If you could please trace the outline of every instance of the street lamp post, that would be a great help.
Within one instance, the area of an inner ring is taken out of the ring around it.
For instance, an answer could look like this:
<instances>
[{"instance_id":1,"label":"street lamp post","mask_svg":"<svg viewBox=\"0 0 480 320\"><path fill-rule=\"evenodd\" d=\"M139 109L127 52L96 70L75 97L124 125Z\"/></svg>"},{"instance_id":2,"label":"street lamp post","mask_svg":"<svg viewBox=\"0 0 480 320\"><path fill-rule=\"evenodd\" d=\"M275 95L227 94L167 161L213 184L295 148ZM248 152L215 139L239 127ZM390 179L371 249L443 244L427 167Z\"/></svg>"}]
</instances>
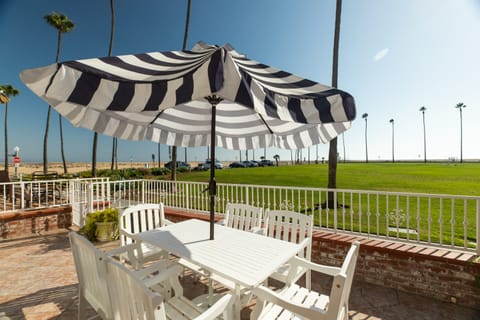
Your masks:
<instances>
[{"instance_id":1,"label":"street lamp post","mask_svg":"<svg viewBox=\"0 0 480 320\"><path fill-rule=\"evenodd\" d=\"M427 162L426 153L426 136L425 119L425 111L428 109L424 106L422 106L419 110L421 113L422 111L423 121L423 127L424 145L424 160L425 164Z\"/></svg>"},{"instance_id":2,"label":"street lamp post","mask_svg":"<svg viewBox=\"0 0 480 320\"><path fill-rule=\"evenodd\" d=\"M392 160L393 164L395 162L394 153L394 120L393 118L388 121L392 124Z\"/></svg>"},{"instance_id":3,"label":"street lamp post","mask_svg":"<svg viewBox=\"0 0 480 320\"><path fill-rule=\"evenodd\" d=\"M14 150L14 155L13 153L14 159L14 173L15 177L18 177L18 169L20 162L19 154L20 148L17 146L15 146L13 150Z\"/></svg>"},{"instance_id":4,"label":"street lamp post","mask_svg":"<svg viewBox=\"0 0 480 320\"><path fill-rule=\"evenodd\" d=\"M367 123L368 113L364 113L362 116L363 119L365 119L365 147L366 159L366 163L368 163L368 155L367 138Z\"/></svg>"},{"instance_id":5,"label":"street lamp post","mask_svg":"<svg viewBox=\"0 0 480 320\"><path fill-rule=\"evenodd\" d=\"M460 114L460 161L462 164L463 160L463 122L462 113L462 109L466 107L466 106L464 103L460 102L454 107L457 108L459 110Z\"/></svg>"}]
</instances>

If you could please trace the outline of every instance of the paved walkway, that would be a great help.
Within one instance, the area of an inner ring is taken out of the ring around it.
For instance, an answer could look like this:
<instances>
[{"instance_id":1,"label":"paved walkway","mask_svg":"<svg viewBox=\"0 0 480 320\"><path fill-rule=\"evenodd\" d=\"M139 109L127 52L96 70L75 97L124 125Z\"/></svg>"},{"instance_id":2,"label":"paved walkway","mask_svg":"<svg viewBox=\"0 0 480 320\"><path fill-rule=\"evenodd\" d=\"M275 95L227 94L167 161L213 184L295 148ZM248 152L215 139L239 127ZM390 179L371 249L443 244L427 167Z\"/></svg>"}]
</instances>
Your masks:
<instances>
[{"instance_id":1,"label":"paved walkway","mask_svg":"<svg viewBox=\"0 0 480 320\"><path fill-rule=\"evenodd\" d=\"M66 229L51 233L26 239L16 240L0 241L0 320L21 319L35 320L46 319L76 319L77 305L77 280ZM373 285L356 281L353 285L350 301L350 315L353 320L373 320L377 319L400 320L406 319L439 320L480 320L480 311L466 308ZM193 297L205 290L187 279L185 293ZM329 283L328 279L316 277L313 285L318 289L328 287ZM100 248L106 249L118 243L100 244ZM248 319L249 309L245 308L241 318Z\"/></svg>"}]
</instances>

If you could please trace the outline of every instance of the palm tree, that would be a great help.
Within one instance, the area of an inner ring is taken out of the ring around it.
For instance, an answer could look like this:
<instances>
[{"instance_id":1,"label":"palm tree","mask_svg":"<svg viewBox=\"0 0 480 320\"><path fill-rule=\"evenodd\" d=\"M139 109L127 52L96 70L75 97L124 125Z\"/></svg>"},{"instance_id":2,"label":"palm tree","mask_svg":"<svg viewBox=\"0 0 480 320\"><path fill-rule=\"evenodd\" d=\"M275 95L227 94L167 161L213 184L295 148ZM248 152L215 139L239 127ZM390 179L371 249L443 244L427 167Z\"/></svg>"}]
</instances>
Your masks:
<instances>
[{"instance_id":1,"label":"palm tree","mask_svg":"<svg viewBox=\"0 0 480 320\"><path fill-rule=\"evenodd\" d=\"M273 157L276 162L276 165L278 168L279 164L280 156L277 154L273 156Z\"/></svg>"},{"instance_id":2,"label":"palm tree","mask_svg":"<svg viewBox=\"0 0 480 320\"><path fill-rule=\"evenodd\" d=\"M333 57L332 66L332 86L336 88L338 84L338 66L339 44L341 18L342 0L336 0L336 7L335 26L334 35ZM336 174L338 157L337 154L337 138L335 138L330 141L329 148L328 175L328 188L332 189L336 188ZM336 205L334 202L334 193L329 191L328 196L328 203L331 208L335 207Z\"/></svg>"},{"instance_id":3,"label":"palm tree","mask_svg":"<svg viewBox=\"0 0 480 320\"><path fill-rule=\"evenodd\" d=\"M424 160L425 164L427 162L426 149L426 135L425 118L425 111L428 109L424 106L422 106L419 110L421 113L422 111L423 123L423 127L424 145Z\"/></svg>"},{"instance_id":4,"label":"palm tree","mask_svg":"<svg viewBox=\"0 0 480 320\"><path fill-rule=\"evenodd\" d=\"M464 103L460 102L454 107L457 108L459 110L460 114L460 161L462 164L463 160L463 124L462 109L466 107L466 106Z\"/></svg>"},{"instance_id":5,"label":"palm tree","mask_svg":"<svg viewBox=\"0 0 480 320\"><path fill-rule=\"evenodd\" d=\"M5 85L1 85L0 87L1 103L5 103L5 107L4 132L5 143L4 168L5 172L8 172L8 127L7 129L8 121L8 105L10 101L10 96L15 96L19 94L19 90L15 88L12 85L9 84Z\"/></svg>"},{"instance_id":6,"label":"palm tree","mask_svg":"<svg viewBox=\"0 0 480 320\"><path fill-rule=\"evenodd\" d=\"M394 120L393 118L388 121L392 124L392 160L393 164L395 162L394 153Z\"/></svg>"},{"instance_id":7,"label":"palm tree","mask_svg":"<svg viewBox=\"0 0 480 320\"><path fill-rule=\"evenodd\" d=\"M52 12L51 14L44 16L44 18L48 24L56 29L58 34L57 39L57 49L55 61L57 64L59 60L61 46L62 34L70 32L75 26L73 22L65 15L60 13ZM48 170L48 156L47 152L48 140L49 123L50 123L51 106L49 105L48 109L47 118L46 128L44 138L43 170L45 174ZM67 173L67 169L64 150L63 134L62 117L59 113L59 127L60 131L61 153L64 171L64 173Z\"/></svg>"},{"instance_id":8,"label":"palm tree","mask_svg":"<svg viewBox=\"0 0 480 320\"><path fill-rule=\"evenodd\" d=\"M190 18L191 4L191 0L188 0L186 19L186 21L184 33L184 37L183 41L182 50L186 50L186 47L188 38L189 26ZM176 171L177 151L177 147L173 145L172 150L172 163L171 180L176 180ZM187 157L186 153L187 151L185 149L185 160ZM216 161L213 159L211 159L211 161ZM216 146L210 146L213 148Z\"/></svg>"},{"instance_id":9,"label":"palm tree","mask_svg":"<svg viewBox=\"0 0 480 320\"><path fill-rule=\"evenodd\" d=\"M3 90L4 89L0 89L0 104L8 103L10 99L9 98Z\"/></svg>"},{"instance_id":10,"label":"palm tree","mask_svg":"<svg viewBox=\"0 0 480 320\"><path fill-rule=\"evenodd\" d=\"M368 163L368 154L367 137L367 125L368 113L364 113L362 116L363 119L365 119L365 142L366 158L366 163Z\"/></svg>"}]
</instances>

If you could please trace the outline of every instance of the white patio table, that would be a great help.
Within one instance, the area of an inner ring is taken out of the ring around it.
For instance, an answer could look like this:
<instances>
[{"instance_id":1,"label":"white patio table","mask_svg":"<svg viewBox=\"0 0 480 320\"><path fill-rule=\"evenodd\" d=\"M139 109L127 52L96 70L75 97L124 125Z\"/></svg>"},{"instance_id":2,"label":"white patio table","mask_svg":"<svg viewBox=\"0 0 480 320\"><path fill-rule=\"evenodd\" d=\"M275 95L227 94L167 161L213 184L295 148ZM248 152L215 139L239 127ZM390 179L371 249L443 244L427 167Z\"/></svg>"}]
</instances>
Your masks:
<instances>
[{"instance_id":1,"label":"white patio table","mask_svg":"<svg viewBox=\"0 0 480 320\"><path fill-rule=\"evenodd\" d=\"M209 223L201 220L191 219L157 229L139 233L135 235L136 239L158 247L167 251L174 255L187 260L203 268L209 272L220 276L235 283L237 299L236 307L236 316L240 318L240 287L252 289L258 286L280 267L294 257L300 249L300 245L264 236L219 225L215 225L215 240L209 240Z\"/></svg>"}]
</instances>

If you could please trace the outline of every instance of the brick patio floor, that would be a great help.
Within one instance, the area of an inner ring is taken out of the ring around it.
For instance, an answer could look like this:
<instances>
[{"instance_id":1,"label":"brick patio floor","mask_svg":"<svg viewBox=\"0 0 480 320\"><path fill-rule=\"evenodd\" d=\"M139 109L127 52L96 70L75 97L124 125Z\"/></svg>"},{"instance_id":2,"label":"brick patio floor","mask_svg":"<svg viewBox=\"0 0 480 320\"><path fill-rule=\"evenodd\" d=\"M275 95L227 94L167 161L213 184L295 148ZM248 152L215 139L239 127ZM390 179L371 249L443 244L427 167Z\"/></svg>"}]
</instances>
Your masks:
<instances>
[{"instance_id":1,"label":"brick patio floor","mask_svg":"<svg viewBox=\"0 0 480 320\"><path fill-rule=\"evenodd\" d=\"M19 319L37 320L50 319L75 319L77 312L77 280L68 238L68 230L60 230L26 239L0 241L0 320ZM443 302L357 281L354 281L350 301L350 317L354 320L373 320L377 319L400 320L406 319L439 320L480 320L480 311L461 307L457 305ZM185 294L191 297L204 293L205 289L202 284L196 284L187 277L184 281L185 288ZM325 291L329 284L329 279L322 277L313 277L313 289ZM99 245L100 249L107 249L118 245L118 241ZM250 308L244 308L241 319L248 319Z\"/></svg>"}]
</instances>

